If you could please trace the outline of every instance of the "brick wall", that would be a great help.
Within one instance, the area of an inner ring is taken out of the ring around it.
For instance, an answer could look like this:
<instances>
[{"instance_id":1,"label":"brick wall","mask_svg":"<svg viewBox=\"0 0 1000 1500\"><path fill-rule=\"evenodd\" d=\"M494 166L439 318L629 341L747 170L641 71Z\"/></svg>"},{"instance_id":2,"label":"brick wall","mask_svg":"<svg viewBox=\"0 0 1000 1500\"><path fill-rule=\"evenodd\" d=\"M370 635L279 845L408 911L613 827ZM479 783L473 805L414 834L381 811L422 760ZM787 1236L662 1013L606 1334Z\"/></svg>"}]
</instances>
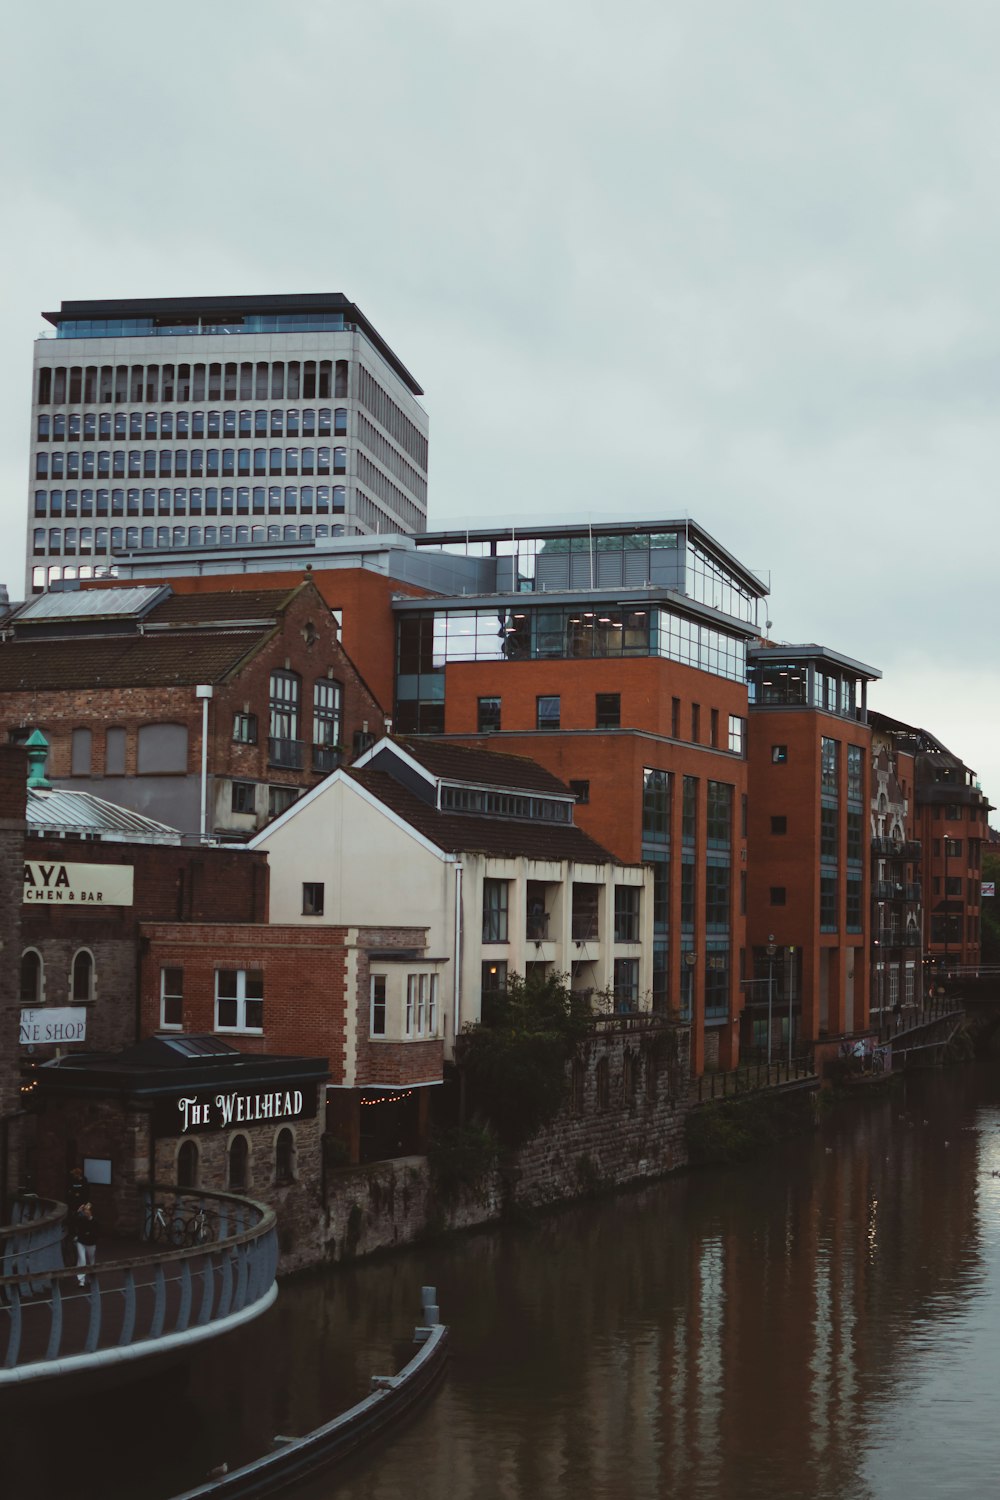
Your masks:
<instances>
[{"instance_id":1,"label":"brick wall","mask_svg":"<svg viewBox=\"0 0 1000 1500\"><path fill-rule=\"evenodd\" d=\"M356 1004L356 1036L355 1083L357 1087L381 1083L402 1086L442 1079L444 1057L443 1022L439 1017L440 1039L402 1041L372 1040L370 1035L371 951L384 952L403 949L423 950L427 939L427 930L423 928L367 928L358 930ZM418 959L414 959L412 967L416 971L421 967Z\"/></svg>"},{"instance_id":2,"label":"brick wall","mask_svg":"<svg viewBox=\"0 0 1000 1500\"><path fill-rule=\"evenodd\" d=\"M99 1231L98 1258L113 1259L115 1238L141 1236L144 1223L143 1187L151 1179L168 1186L177 1181L177 1156L184 1139L175 1136L152 1139L150 1113L115 1097L81 1098L50 1100L40 1108L34 1180L40 1194L64 1201L69 1169L87 1157L111 1158L113 1180L110 1186L92 1184L90 1190ZM241 1126L238 1131L208 1132L191 1137L198 1143L198 1187L228 1192L228 1150L235 1134L245 1135L249 1148L245 1195L270 1205L277 1215L281 1272L316 1263L322 1256L321 1146L322 1108L315 1119ZM280 1129L292 1130L295 1145L292 1182L276 1181L276 1142Z\"/></svg>"},{"instance_id":3,"label":"brick wall","mask_svg":"<svg viewBox=\"0 0 1000 1500\"><path fill-rule=\"evenodd\" d=\"M320 778L312 769L310 750L313 732L313 690L316 680L331 677L342 685L342 742L350 753L355 732L367 725L369 734L381 735L384 725L381 707L342 646L331 611L311 582L294 592L273 632L226 681L217 682L209 711L208 775L260 782L268 785L310 787ZM170 777L138 775L138 731L147 724L164 723L183 725L188 731L187 778L200 778L202 708L191 683L174 686L96 687L82 684L79 688L42 691L28 689L0 694L0 732L15 728L40 728L49 742L48 774L52 779L86 787L89 777L72 775L72 730L89 729L92 734L91 776L102 780L101 794L146 811L144 784L157 790L151 814L170 823ZM271 766L268 746L270 673L284 667L303 678L298 738L306 743L302 770ZM106 780L106 737L108 728L125 729L125 775ZM234 715L251 711L258 719L258 743L250 746L233 741ZM188 798L184 774L177 773L176 826L185 826Z\"/></svg>"},{"instance_id":4,"label":"brick wall","mask_svg":"<svg viewBox=\"0 0 1000 1500\"><path fill-rule=\"evenodd\" d=\"M307 574L329 607L341 611L344 648L386 713L391 714L394 699L395 625L391 609L391 598L397 594L413 597L431 597L427 589L357 567L307 570ZM293 588L303 580L302 572L284 570L225 577L226 587L234 590L249 589ZM194 575L187 577L171 577L168 581L176 594L215 592L221 583L218 575Z\"/></svg>"},{"instance_id":5,"label":"brick wall","mask_svg":"<svg viewBox=\"0 0 1000 1500\"><path fill-rule=\"evenodd\" d=\"M685 1031L646 1034L613 1032L595 1037L581 1050L566 1105L550 1125L519 1151L510 1169L493 1173L454 1201L442 1202L433 1191L426 1157L411 1157L327 1173L324 1233L326 1260L341 1261L416 1242L429 1233L495 1222L512 1203L538 1208L653 1178L686 1165L685 1120L690 1107L688 1040Z\"/></svg>"},{"instance_id":6,"label":"brick wall","mask_svg":"<svg viewBox=\"0 0 1000 1500\"><path fill-rule=\"evenodd\" d=\"M19 907L21 936L15 952L31 947L41 954L43 973L42 1003L52 1006L72 1004L72 960L80 950L90 951L94 961L93 999L87 1003L87 1050L118 1049L138 1039L139 925L147 918L220 919L233 923L250 923L267 915L267 856L240 849L102 843L76 839L31 839L27 840L27 857L33 860L133 866L134 904L130 907L63 906L46 902ZM22 1061L45 1061L55 1048L22 1049ZM21 868L18 862L16 877L16 903L21 899Z\"/></svg>"},{"instance_id":7,"label":"brick wall","mask_svg":"<svg viewBox=\"0 0 1000 1500\"><path fill-rule=\"evenodd\" d=\"M160 969L170 966L184 969L184 1030L196 1033L215 1032L215 973L222 968L260 972L264 987L264 1028L262 1033L235 1032L222 1034L242 1051L328 1058L333 1082L343 1082L345 1057L345 986L347 929L324 926L308 927L253 926L149 923L142 926L143 948L141 992L142 1030L145 1036L160 1029Z\"/></svg>"}]
</instances>

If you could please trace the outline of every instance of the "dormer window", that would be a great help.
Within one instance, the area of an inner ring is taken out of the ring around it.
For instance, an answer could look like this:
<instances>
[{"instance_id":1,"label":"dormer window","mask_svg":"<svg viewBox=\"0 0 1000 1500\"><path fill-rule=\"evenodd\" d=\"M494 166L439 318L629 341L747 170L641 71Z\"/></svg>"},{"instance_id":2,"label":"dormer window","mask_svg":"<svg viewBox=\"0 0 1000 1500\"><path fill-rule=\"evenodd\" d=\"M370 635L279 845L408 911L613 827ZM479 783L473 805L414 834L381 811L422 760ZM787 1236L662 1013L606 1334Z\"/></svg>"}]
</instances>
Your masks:
<instances>
[{"instance_id":1,"label":"dormer window","mask_svg":"<svg viewBox=\"0 0 1000 1500\"><path fill-rule=\"evenodd\" d=\"M572 801L554 798L447 784L441 786L441 810L510 818L566 823L572 823Z\"/></svg>"}]
</instances>

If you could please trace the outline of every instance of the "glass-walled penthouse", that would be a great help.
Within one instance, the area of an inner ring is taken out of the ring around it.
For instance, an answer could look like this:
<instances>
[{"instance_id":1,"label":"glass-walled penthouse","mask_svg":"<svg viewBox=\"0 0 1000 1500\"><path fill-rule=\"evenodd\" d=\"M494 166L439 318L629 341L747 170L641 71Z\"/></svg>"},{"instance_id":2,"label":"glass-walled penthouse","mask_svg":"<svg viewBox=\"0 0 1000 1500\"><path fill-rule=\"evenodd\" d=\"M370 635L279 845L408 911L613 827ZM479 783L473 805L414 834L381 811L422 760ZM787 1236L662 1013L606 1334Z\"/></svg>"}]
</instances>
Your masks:
<instances>
[{"instance_id":1,"label":"glass-walled penthouse","mask_svg":"<svg viewBox=\"0 0 1000 1500\"><path fill-rule=\"evenodd\" d=\"M737 627L728 631L687 616L656 602L609 603L586 597L577 602L542 603L535 597L530 601L500 600L482 608L415 608L403 601L397 603L397 656L396 725L399 732L440 733L444 727L445 670L447 663L609 658L662 657L741 683L746 676L746 639Z\"/></svg>"},{"instance_id":2,"label":"glass-walled penthouse","mask_svg":"<svg viewBox=\"0 0 1000 1500\"><path fill-rule=\"evenodd\" d=\"M876 669L818 646L804 647L753 647L748 654L748 692L751 708L810 708L865 723L867 719L867 683L880 677L881 673Z\"/></svg>"},{"instance_id":3,"label":"glass-walled penthouse","mask_svg":"<svg viewBox=\"0 0 1000 1500\"><path fill-rule=\"evenodd\" d=\"M420 539L420 548L437 547L492 561L485 591L501 593L574 591L653 587L673 591L740 621L756 625L758 601L767 591L763 583L693 522L660 522L537 527L523 533L518 529L431 532Z\"/></svg>"}]
</instances>

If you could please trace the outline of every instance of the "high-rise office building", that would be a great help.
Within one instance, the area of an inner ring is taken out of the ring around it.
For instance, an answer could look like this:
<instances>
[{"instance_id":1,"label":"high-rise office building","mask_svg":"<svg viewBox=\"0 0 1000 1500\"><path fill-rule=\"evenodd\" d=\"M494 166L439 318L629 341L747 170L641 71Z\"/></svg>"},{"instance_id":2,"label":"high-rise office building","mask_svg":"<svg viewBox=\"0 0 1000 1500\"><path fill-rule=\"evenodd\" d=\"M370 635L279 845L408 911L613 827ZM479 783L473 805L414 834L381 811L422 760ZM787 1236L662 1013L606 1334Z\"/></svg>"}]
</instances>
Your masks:
<instances>
[{"instance_id":1,"label":"high-rise office building","mask_svg":"<svg viewBox=\"0 0 1000 1500\"><path fill-rule=\"evenodd\" d=\"M418 383L354 303L339 294L63 302L59 311L44 313L55 334L35 341L26 590L37 593L57 582L103 574L117 553L154 548L208 549L349 535L420 532L426 529L428 424Z\"/></svg>"}]
</instances>

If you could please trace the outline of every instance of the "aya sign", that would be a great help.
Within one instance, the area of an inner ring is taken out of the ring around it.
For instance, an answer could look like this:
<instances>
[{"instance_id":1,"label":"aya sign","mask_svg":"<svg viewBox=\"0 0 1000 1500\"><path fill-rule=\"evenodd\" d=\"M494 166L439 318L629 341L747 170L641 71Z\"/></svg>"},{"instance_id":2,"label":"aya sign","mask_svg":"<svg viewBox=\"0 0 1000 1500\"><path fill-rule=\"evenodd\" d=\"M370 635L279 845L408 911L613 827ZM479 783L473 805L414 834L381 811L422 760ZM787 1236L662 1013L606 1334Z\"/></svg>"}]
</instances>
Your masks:
<instances>
[{"instance_id":1,"label":"aya sign","mask_svg":"<svg viewBox=\"0 0 1000 1500\"><path fill-rule=\"evenodd\" d=\"M20 1013L20 1031L19 1040L21 1045L45 1045L84 1041L86 1037L86 1009L81 1007L22 1009Z\"/></svg>"},{"instance_id":2,"label":"aya sign","mask_svg":"<svg viewBox=\"0 0 1000 1500\"><path fill-rule=\"evenodd\" d=\"M46 903L55 904L88 904L108 906L129 906L133 904L133 866L33 861L26 861L24 865L23 886L23 903L28 904Z\"/></svg>"}]
</instances>

